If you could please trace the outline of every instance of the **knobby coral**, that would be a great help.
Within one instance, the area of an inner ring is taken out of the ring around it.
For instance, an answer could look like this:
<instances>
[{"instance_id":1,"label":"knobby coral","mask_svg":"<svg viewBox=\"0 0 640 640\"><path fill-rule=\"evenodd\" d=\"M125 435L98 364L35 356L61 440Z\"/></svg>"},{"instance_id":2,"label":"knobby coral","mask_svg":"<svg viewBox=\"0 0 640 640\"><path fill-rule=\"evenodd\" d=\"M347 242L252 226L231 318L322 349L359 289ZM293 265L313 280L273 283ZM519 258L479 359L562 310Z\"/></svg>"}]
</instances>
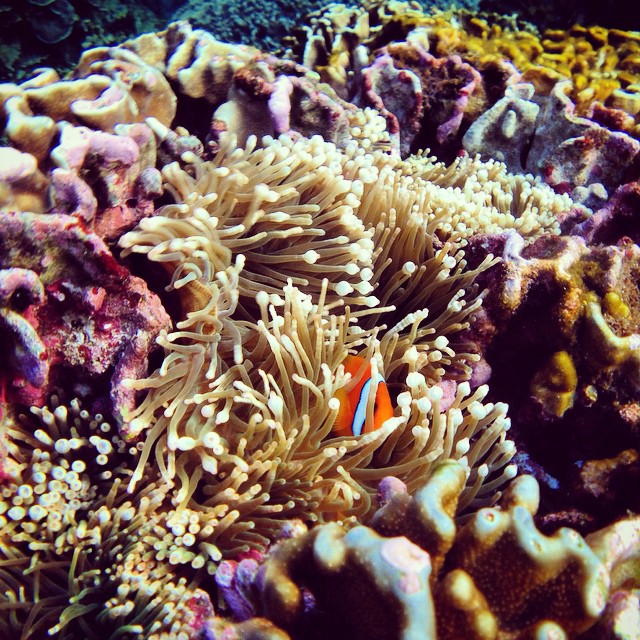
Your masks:
<instances>
[{"instance_id":1,"label":"knobby coral","mask_svg":"<svg viewBox=\"0 0 640 640\"><path fill-rule=\"evenodd\" d=\"M538 506L538 487L531 476L522 476L512 483L499 507L481 509L462 526L456 527L453 518L465 477L464 469L452 460L437 465L427 481L413 496L393 477L381 483L381 504L369 527L359 526L347 532L335 523L322 525L277 543L266 557L227 566L225 597L240 620L249 613L263 616L286 631L291 638L418 638L446 640L450 638L496 639L536 637L572 638L591 627L604 608L610 583L610 567L623 566L637 534L637 523L629 521L612 530L604 530L593 542L593 549L575 532L565 528L548 538L535 528L533 518ZM238 626L236 638L251 637Z\"/></svg>"}]
</instances>

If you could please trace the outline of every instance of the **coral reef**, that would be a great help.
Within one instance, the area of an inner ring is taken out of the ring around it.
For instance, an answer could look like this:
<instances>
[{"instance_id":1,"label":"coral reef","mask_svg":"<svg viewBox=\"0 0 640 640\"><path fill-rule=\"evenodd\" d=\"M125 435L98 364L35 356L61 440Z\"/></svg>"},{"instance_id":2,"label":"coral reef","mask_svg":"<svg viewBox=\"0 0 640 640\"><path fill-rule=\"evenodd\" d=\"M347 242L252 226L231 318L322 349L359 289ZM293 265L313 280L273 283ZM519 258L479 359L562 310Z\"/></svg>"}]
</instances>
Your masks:
<instances>
[{"instance_id":1,"label":"coral reef","mask_svg":"<svg viewBox=\"0 0 640 640\"><path fill-rule=\"evenodd\" d=\"M510 170L534 172L560 191L602 183L609 192L632 177L624 175L639 151L637 117L640 112L637 66L638 37L636 33L577 25L566 31L550 30L540 35L534 26L490 14L481 15L458 10L428 14L416 3L371 1L354 8L336 4L312 14L310 23L299 28L295 37L287 38L288 55L319 72L323 80L331 84L343 98L374 106L396 122L404 154L427 146L441 159L451 160L462 146L471 153L506 161Z\"/></svg>"},{"instance_id":2,"label":"coral reef","mask_svg":"<svg viewBox=\"0 0 640 640\"><path fill-rule=\"evenodd\" d=\"M149 34L130 20L175 11L171 3L95 7L96 24L69 69L40 68L13 76L0 90L0 349L0 636L26 638L183 640L393 638L502 640L627 638L640 618L639 594L640 336L638 35L618 29L579 25L542 32L519 18L452 8L427 12L416 2L369 0L358 6L330 5L301 21L296 9L277 2L243 6L190 1L181 9L197 23L180 20ZM66 62L87 28L88 7L73 0L29 0L0 30L30 23ZM266 53L284 33L291 33L280 52ZM106 16L113 21L111 42L101 35Z\"/></svg>"},{"instance_id":3,"label":"coral reef","mask_svg":"<svg viewBox=\"0 0 640 640\"><path fill-rule=\"evenodd\" d=\"M534 85L522 82L508 88L504 97L474 122L463 137L463 145L467 152L502 159L512 171L525 170L542 176L556 191L577 194L579 189L589 188L611 193L621 184L637 177L634 165L640 151L640 141L623 131L612 131L592 120L575 115L575 106L568 96L571 83L563 80L556 83L549 96L536 98Z\"/></svg>"}]
</instances>

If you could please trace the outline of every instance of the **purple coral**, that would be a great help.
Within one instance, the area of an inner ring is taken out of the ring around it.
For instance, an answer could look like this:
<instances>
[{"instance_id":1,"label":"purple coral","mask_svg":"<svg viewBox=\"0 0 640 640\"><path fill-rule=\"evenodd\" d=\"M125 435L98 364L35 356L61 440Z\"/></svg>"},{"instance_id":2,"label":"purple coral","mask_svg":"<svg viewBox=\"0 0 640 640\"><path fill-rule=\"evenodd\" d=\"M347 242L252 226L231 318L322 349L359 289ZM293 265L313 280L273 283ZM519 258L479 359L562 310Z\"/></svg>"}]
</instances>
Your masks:
<instances>
[{"instance_id":1,"label":"purple coral","mask_svg":"<svg viewBox=\"0 0 640 640\"><path fill-rule=\"evenodd\" d=\"M420 130L424 109L423 91L418 76L410 70L396 68L393 58L387 53L378 56L370 66L362 70L362 78L361 95L358 101L362 106L370 106L378 109L386 119L389 132L399 138L400 154L407 157L412 142Z\"/></svg>"},{"instance_id":2,"label":"purple coral","mask_svg":"<svg viewBox=\"0 0 640 640\"><path fill-rule=\"evenodd\" d=\"M53 170L51 195L56 212L77 216L102 238L109 240L115 239L138 222L142 218L151 214L154 208L153 201L162 194L162 185L159 172L155 167L155 142L151 129L145 124L136 123L131 125L117 125L115 134L68 125L63 126L59 144L52 152L52 157L60 168Z\"/></svg>"},{"instance_id":3,"label":"purple coral","mask_svg":"<svg viewBox=\"0 0 640 640\"><path fill-rule=\"evenodd\" d=\"M18 268L0 269L0 343L8 357L8 363L3 376L3 386L41 388L47 380L49 371L46 348L33 324L33 309L44 302L45 295L43 285L36 273L28 269Z\"/></svg>"},{"instance_id":4,"label":"purple coral","mask_svg":"<svg viewBox=\"0 0 640 640\"><path fill-rule=\"evenodd\" d=\"M271 56L257 56L255 60L239 69L233 74L233 82L228 94L228 100L218 107L214 113L210 134L211 139L215 144L224 131L234 133L242 143L251 135L257 136L286 134L292 137L302 135L308 137L319 134L326 140L341 145L348 139L349 122L347 112L354 110L353 106L334 95L330 89L318 85L317 79L304 68L289 61L283 61Z\"/></svg>"},{"instance_id":5,"label":"purple coral","mask_svg":"<svg viewBox=\"0 0 640 640\"><path fill-rule=\"evenodd\" d=\"M253 558L245 558L239 561L225 561L220 564L214 576L219 589L234 617L238 621L244 621L253 617L257 614L255 605L256 595L255 581L260 567L259 559Z\"/></svg>"},{"instance_id":6,"label":"purple coral","mask_svg":"<svg viewBox=\"0 0 640 640\"><path fill-rule=\"evenodd\" d=\"M13 357L4 373L4 383L7 396L11 401L27 404L42 404L57 386L78 390L89 382L111 381L112 404L116 416L133 401L132 393L117 383L125 377L137 377L146 373L148 354L160 330L170 327L169 318L157 297L149 291L143 281L133 276L123 267L118 265L105 244L76 218L59 214L55 216L24 213L0 213L0 301L2 305L2 325L4 340L10 340Z\"/></svg>"}]
</instances>

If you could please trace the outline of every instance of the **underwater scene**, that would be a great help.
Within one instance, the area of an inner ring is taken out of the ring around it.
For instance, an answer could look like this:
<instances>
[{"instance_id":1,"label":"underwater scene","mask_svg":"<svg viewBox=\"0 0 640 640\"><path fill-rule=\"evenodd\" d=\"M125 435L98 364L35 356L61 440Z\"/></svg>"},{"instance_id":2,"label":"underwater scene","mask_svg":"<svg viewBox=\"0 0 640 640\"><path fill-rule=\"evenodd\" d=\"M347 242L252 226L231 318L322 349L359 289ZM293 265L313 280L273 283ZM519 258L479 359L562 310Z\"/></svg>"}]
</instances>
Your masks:
<instances>
[{"instance_id":1,"label":"underwater scene","mask_svg":"<svg viewBox=\"0 0 640 640\"><path fill-rule=\"evenodd\" d=\"M435 2L287 0L4 0L0 7L0 640L640 640L640 3L609 0Z\"/></svg>"}]
</instances>

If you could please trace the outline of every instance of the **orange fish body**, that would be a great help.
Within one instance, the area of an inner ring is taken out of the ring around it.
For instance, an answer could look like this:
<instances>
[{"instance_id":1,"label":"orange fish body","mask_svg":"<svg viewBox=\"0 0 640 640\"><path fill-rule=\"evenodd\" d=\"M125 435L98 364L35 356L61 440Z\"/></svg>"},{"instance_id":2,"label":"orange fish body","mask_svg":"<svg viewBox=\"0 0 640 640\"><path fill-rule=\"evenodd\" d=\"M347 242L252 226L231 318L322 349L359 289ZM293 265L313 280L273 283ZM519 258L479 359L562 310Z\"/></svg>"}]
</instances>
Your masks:
<instances>
[{"instance_id":1,"label":"orange fish body","mask_svg":"<svg viewBox=\"0 0 640 640\"><path fill-rule=\"evenodd\" d=\"M348 391L344 388L338 389L335 396L340 402L340 406L333 429L333 433L338 436L357 436L379 429L385 421L393 416L393 407L387 386L382 376L378 373L375 380L372 379L371 364L359 356L348 355L343 363L346 371L351 374L352 378L351 382L356 384ZM376 386L373 418L367 421L366 416L367 402L372 384Z\"/></svg>"}]
</instances>

